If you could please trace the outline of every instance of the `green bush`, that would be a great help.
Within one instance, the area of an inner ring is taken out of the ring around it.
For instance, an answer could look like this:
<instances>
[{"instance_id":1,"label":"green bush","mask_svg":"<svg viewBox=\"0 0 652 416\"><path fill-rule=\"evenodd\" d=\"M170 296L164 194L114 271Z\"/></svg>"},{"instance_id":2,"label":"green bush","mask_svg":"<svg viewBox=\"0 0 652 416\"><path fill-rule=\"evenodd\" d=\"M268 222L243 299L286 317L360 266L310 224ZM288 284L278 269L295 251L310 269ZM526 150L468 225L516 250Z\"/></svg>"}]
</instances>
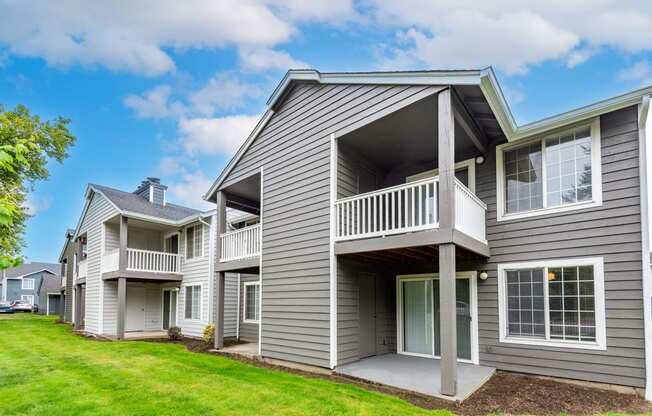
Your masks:
<instances>
[{"instance_id":1,"label":"green bush","mask_svg":"<svg viewBox=\"0 0 652 416\"><path fill-rule=\"evenodd\" d=\"M170 340L175 341L180 339L182 334L181 333L181 328L176 326L173 326L168 329L168 336Z\"/></svg>"},{"instance_id":2,"label":"green bush","mask_svg":"<svg viewBox=\"0 0 652 416\"><path fill-rule=\"evenodd\" d=\"M211 344L214 343L215 330L215 326L211 324L207 325L206 325L203 331L203 340L207 343Z\"/></svg>"}]
</instances>

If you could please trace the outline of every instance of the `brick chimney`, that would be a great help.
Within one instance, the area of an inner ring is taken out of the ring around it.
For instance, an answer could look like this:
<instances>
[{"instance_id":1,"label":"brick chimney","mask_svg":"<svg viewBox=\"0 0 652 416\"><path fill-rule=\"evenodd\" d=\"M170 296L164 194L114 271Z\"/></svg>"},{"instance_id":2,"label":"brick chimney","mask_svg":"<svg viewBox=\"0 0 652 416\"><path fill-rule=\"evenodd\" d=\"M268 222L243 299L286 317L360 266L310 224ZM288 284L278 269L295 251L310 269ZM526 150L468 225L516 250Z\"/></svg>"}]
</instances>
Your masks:
<instances>
[{"instance_id":1,"label":"brick chimney","mask_svg":"<svg viewBox=\"0 0 652 416\"><path fill-rule=\"evenodd\" d=\"M147 177L145 181L144 179L139 186L133 193L145 198L151 203L164 206L166 205L166 200L165 195L167 188L167 186L162 185L159 178L151 177Z\"/></svg>"}]
</instances>

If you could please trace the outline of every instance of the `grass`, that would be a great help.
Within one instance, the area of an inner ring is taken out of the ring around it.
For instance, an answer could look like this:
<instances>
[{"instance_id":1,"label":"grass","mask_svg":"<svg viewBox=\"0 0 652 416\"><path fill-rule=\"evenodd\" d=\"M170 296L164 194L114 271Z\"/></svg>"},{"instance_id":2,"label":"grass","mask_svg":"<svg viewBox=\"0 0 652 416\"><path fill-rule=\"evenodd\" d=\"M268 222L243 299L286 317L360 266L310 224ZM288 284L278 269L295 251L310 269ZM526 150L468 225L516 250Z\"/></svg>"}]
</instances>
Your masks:
<instances>
[{"instance_id":1,"label":"grass","mask_svg":"<svg viewBox=\"0 0 652 416\"><path fill-rule=\"evenodd\" d=\"M263 414L303 415L308 414L331 415L450 415L448 411L426 411L396 398L348 385L260 368L223 357L189 352L181 345L145 342L103 342L88 340L72 334L68 326L55 324L53 318L33 315L15 315L10 317L0 316L0 415L123 415L127 414L148 415Z\"/></svg>"}]
</instances>

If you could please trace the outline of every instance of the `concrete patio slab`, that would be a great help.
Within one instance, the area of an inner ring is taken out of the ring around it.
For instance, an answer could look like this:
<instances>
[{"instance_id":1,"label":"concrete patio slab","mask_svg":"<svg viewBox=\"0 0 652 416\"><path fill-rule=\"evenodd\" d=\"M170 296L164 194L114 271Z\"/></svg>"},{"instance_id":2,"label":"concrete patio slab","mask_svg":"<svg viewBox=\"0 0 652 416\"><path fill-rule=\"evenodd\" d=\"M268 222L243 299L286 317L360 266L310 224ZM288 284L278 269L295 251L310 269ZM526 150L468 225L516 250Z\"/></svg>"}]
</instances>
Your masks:
<instances>
[{"instance_id":1,"label":"concrete patio slab","mask_svg":"<svg viewBox=\"0 0 652 416\"><path fill-rule=\"evenodd\" d=\"M335 372L348 376L366 380L431 396L448 400L461 402L483 385L495 372L494 368L464 363L458 363L458 382L457 395L452 397L440 394L440 378L441 372L440 361L436 359L394 354L388 354L366 358L337 368Z\"/></svg>"}]
</instances>

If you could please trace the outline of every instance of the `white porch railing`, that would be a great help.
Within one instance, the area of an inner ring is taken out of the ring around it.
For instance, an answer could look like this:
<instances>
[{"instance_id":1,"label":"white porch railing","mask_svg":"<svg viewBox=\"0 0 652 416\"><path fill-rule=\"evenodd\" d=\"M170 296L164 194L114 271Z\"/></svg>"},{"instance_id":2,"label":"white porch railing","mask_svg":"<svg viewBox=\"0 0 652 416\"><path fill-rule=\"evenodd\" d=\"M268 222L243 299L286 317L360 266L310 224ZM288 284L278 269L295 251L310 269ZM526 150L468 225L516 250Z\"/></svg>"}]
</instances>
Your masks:
<instances>
[{"instance_id":1,"label":"white porch railing","mask_svg":"<svg viewBox=\"0 0 652 416\"><path fill-rule=\"evenodd\" d=\"M346 240L389 235L434 228L438 227L437 201L438 177L426 179L340 199L335 203L336 219L336 240Z\"/></svg>"},{"instance_id":2,"label":"white porch railing","mask_svg":"<svg viewBox=\"0 0 652 416\"><path fill-rule=\"evenodd\" d=\"M482 242L486 242L486 214L487 206L461 182L455 178L455 228L460 231Z\"/></svg>"},{"instance_id":3,"label":"white porch railing","mask_svg":"<svg viewBox=\"0 0 652 416\"><path fill-rule=\"evenodd\" d=\"M335 202L336 220L336 240L340 241L384 236L437 228L439 224L438 207L438 194L439 178L435 177L340 199ZM455 183L456 218L455 228L480 241L486 242L485 219L486 205L456 178Z\"/></svg>"},{"instance_id":4,"label":"white porch railing","mask_svg":"<svg viewBox=\"0 0 652 416\"><path fill-rule=\"evenodd\" d=\"M260 255L260 223L234 231L220 234L221 246L220 261L230 261L254 257Z\"/></svg>"},{"instance_id":5,"label":"white porch railing","mask_svg":"<svg viewBox=\"0 0 652 416\"><path fill-rule=\"evenodd\" d=\"M77 267L77 276L78 278L82 278L87 277L88 273L88 264L87 260L82 260L84 261L79 261Z\"/></svg>"},{"instance_id":6,"label":"white porch railing","mask_svg":"<svg viewBox=\"0 0 652 416\"><path fill-rule=\"evenodd\" d=\"M119 269L119 250L118 248L108 251L103 255L101 263L101 272L103 273L108 272L115 271Z\"/></svg>"},{"instance_id":7,"label":"white porch railing","mask_svg":"<svg viewBox=\"0 0 652 416\"><path fill-rule=\"evenodd\" d=\"M164 273L182 273L182 255L173 253L127 248L127 270L138 271Z\"/></svg>"}]
</instances>

